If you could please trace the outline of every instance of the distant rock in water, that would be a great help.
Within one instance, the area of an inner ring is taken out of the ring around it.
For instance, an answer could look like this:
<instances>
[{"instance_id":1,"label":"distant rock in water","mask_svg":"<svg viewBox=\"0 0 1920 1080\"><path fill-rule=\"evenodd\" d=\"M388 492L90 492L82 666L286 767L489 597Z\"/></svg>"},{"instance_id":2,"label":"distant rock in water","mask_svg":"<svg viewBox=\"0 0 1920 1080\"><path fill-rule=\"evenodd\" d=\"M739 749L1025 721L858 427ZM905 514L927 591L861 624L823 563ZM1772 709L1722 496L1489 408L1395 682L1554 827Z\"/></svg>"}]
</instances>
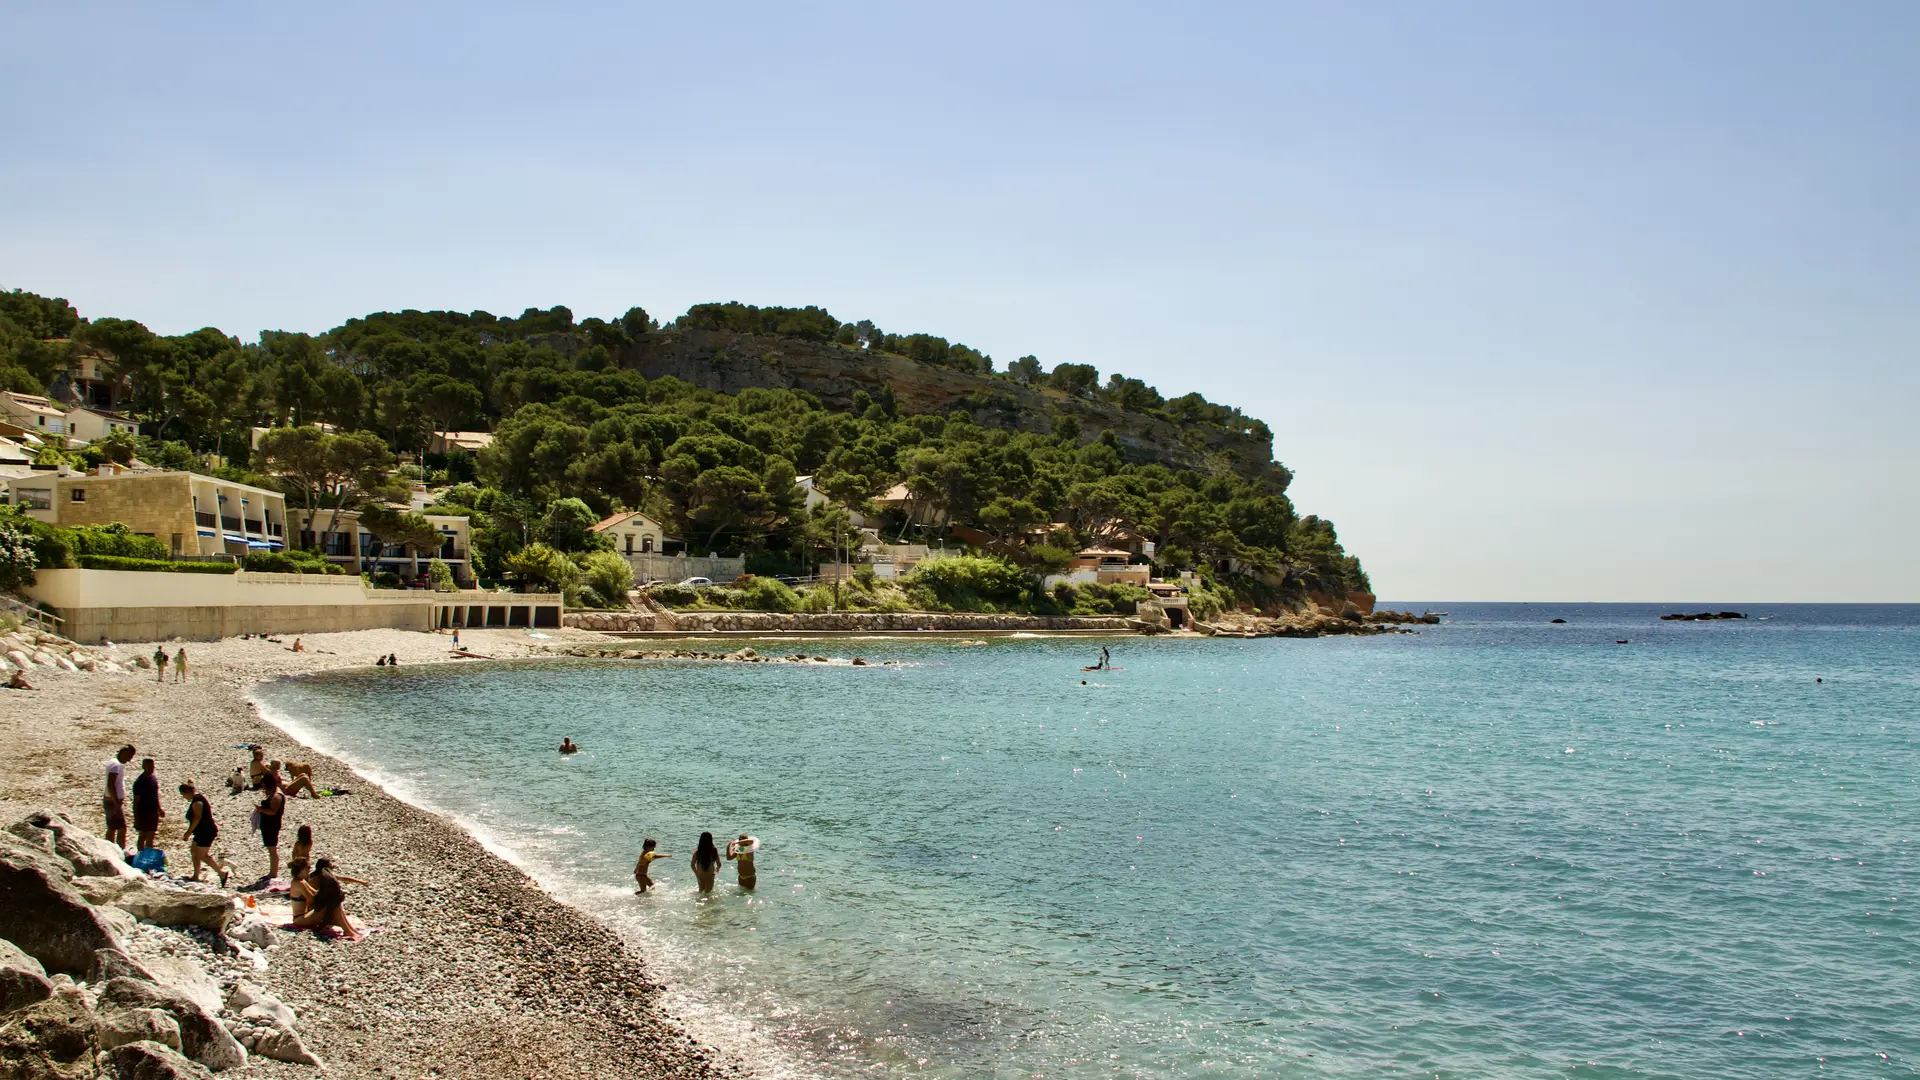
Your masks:
<instances>
[{"instance_id":1,"label":"distant rock in water","mask_svg":"<svg viewBox=\"0 0 1920 1080\"><path fill-rule=\"evenodd\" d=\"M1662 621L1705 621L1747 619L1744 613L1729 611L1715 612L1704 612L1691 614L1685 613L1677 613L1660 616Z\"/></svg>"},{"instance_id":2,"label":"distant rock in water","mask_svg":"<svg viewBox=\"0 0 1920 1080\"><path fill-rule=\"evenodd\" d=\"M1563 618L1555 618L1550 620L1550 623L1555 624L1564 624L1568 621Z\"/></svg>"}]
</instances>

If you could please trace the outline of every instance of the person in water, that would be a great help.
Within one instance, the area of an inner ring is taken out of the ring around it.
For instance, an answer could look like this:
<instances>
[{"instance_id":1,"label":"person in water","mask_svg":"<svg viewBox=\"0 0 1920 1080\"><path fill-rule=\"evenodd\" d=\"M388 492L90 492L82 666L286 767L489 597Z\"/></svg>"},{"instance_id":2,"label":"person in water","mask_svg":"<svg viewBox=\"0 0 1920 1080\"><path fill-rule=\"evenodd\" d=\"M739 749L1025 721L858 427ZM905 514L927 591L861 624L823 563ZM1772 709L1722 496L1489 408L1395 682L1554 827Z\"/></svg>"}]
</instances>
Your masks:
<instances>
[{"instance_id":1,"label":"person in water","mask_svg":"<svg viewBox=\"0 0 1920 1080\"><path fill-rule=\"evenodd\" d=\"M185 815L188 827L184 838L189 839L192 859L192 880L199 881L202 866L212 867L224 888L231 868L223 866L211 852L211 847L218 834L210 803L204 796L197 793L194 783L190 780L179 785L179 793L190 801Z\"/></svg>"},{"instance_id":2,"label":"person in water","mask_svg":"<svg viewBox=\"0 0 1920 1080\"><path fill-rule=\"evenodd\" d=\"M286 808L286 795L280 789L280 779L277 772L270 772L264 778L262 791L266 794L257 807L262 845L270 855L270 868L266 876L269 880L278 877L280 868L279 838Z\"/></svg>"},{"instance_id":3,"label":"person in water","mask_svg":"<svg viewBox=\"0 0 1920 1080\"><path fill-rule=\"evenodd\" d=\"M650 837L643 841L643 849L634 868L634 877L638 886L637 893L643 894L656 884L649 876L650 864L657 859L671 857L669 853L656 851L656 841Z\"/></svg>"},{"instance_id":4,"label":"person in water","mask_svg":"<svg viewBox=\"0 0 1920 1080\"><path fill-rule=\"evenodd\" d=\"M703 832L700 837L696 849L691 858L691 865L700 891L704 893L712 891L716 875L721 865L721 857L711 832Z\"/></svg>"},{"instance_id":5,"label":"person in water","mask_svg":"<svg viewBox=\"0 0 1920 1080\"><path fill-rule=\"evenodd\" d=\"M743 831L735 841L730 841L726 849L726 859L736 862L739 886L744 890L751 891L755 889L757 876L755 864L755 855L759 846L758 840Z\"/></svg>"},{"instance_id":6,"label":"person in water","mask_svg":"<svg viewBox=\"0 0 1920 1080\"><path fill-rule=\"evenodd\" d=\"M138 850L145 850L155 847L155 838L163 817L154 759L146 758L141 761L141 773L132 784L134 829L137 835L136 843Z\"/></svg>"},{"instance_id":7,"label":"person in water","mask_svg":"<svg viewBox=\"0 0 1920 1080\"><path fill-rule=\"evenodd\" d=\"M563 741L559 748L560 754L572 754L578 752L579 746L573 742L569 736L563 737Z\"/></svg>"},{"instance_id":8,"label":"person in water","mask_svg":"<svg viewBox=\"0 0 1920 1080\"><path fill-rule=\"evenodd\" d=\"M1100 658L1098 666L1102 671L1110 667L1110 651L1108 647L1102 645Z\"/></svg>"}]
</instances>

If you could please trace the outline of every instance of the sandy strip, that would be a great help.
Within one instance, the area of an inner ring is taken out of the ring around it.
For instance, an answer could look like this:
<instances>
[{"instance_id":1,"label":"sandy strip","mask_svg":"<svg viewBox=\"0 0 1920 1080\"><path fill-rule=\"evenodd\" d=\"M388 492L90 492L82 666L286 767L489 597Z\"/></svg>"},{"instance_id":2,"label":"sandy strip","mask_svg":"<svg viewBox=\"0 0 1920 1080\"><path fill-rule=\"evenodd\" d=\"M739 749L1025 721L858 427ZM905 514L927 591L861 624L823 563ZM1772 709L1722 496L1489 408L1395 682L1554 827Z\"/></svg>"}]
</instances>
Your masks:
<instances>
[{"instance_id":1,"label":"sandy strip","mask_svg":"<svg viewBox=\"0 0 1920 1080\"><path fill-rule=\"evenodd\" d=\"M125 742L156 759L165 813L160 839L173 870L189 867L178 782L192 777L213 803L236 887L264 875L268 859L247 826L253 798L229 798L222 779L244 756L233 744L262 743L275 759L312 761L318 786L352 788L347 797L291 801L284 827L283 858L300 823L314 827L317 853L372 886L348 888L348 911L359 923L383 928L357 944L289 934L273 951L264 986L299 1012L301 1035L335 1077L605 1078L611 1076L703 1078L735 1074L664 1015L645 963L604 926L550 897L448 820L393 799L342 764L298 745L260 719L245 697L249 688L265 678L371 664L376 656L392 652L405 664L452 662L447 636L389 629L304 636L305 654L260 639L186 643L191 679L157 682L153 672L78 674L35 668L36 692L0 690L0 814L9 822L38 807L59 808L90 828L101 829L99 798L106 760ZM462 631L462 645L499 658L534 656L540 645L521 630ZM255 1059L249 1075L315 1076L314 1070ZM110 649L117 659L153 652L149 643ZM560 630L553 643L585 635Z\"/></svg>"}]
</instances>

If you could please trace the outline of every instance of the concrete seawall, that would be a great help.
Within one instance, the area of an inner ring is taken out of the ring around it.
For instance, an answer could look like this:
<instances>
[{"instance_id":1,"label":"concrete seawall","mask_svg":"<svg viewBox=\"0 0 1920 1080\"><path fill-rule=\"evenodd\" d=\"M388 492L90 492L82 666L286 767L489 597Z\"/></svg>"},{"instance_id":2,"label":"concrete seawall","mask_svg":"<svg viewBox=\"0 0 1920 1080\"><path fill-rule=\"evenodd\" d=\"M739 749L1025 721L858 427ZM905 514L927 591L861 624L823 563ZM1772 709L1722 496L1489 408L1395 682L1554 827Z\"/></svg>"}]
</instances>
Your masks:
<instances>
[{"instance_id":1,"label":"concrete seawall","mask_svg":"<svg viewBox=\"0 0 1920 1080\"><path fill-rule=\"evenodd\" d=\"M1032 632L1065 631L1129 633L1140 631L1140 622L1126 617L1050 617L1001 614L901 612L877 613L674 612L630 611L598 612L571 611L564 616L565 626L595 631L625 633L811 633L980 632Z\"/></svg>"}]
</instances>

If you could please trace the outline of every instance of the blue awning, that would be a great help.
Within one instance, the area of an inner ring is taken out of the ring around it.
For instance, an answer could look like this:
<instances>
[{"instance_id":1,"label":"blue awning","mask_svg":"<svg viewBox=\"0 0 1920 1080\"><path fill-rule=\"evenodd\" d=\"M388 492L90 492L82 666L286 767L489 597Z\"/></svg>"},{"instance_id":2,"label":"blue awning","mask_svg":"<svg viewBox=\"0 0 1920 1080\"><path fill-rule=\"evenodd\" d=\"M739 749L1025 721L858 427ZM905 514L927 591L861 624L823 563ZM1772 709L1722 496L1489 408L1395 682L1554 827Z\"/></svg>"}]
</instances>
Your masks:
<instances>
[{"instance_id":1,"label":"blue awning","mask_svg":"<svg viewBox=\"0 0 1920 1080\"><path fill-rule=\"evenodd\" d=\"M263 540L249 539L246 543L250 549L270 550L274 546Z\"/></svg>"},{"instance_id":2,"label":"blue awning","mask_svg":"<svg viewBox=\"0 0 1920 1080\"><path fill-rule=\"evenodd\" d=\"M203 537L216 537L217 535L214 531L208 530L197 530L197 535Z\"/></svg>"},{"instance_id":3,"label":"blue awning","mask_svg":"<svg viewBox=\"0 0 1920 1080\"><path fill-rule=\"evenodd\" d=\"M247 544L248 540L243 534L225 533L223 537L225 542L239 544Z\"/></svg>"}]
</instances>

